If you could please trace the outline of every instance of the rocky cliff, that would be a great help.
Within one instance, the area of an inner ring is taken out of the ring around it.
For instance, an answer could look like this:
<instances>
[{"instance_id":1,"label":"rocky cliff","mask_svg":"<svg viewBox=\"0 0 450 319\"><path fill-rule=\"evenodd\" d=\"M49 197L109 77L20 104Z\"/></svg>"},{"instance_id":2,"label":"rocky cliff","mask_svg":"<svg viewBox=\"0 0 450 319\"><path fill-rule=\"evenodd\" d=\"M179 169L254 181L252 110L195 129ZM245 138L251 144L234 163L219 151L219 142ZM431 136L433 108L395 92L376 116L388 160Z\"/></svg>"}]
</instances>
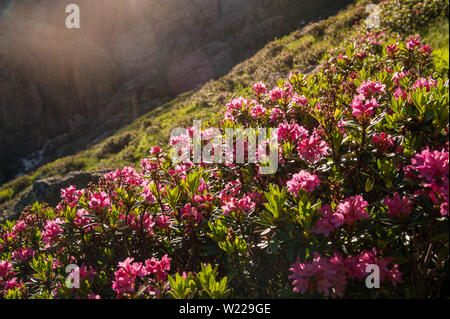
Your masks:
<instances>
[{"instance_id":1,"label":"rocky cliff","mask_svg":"<svg viewBox=\"0 0 450 319\"><path fill-rule=\"evenodd\" d=\"M208 0L69 0L22 0L0 2L0 184L24 169L21 159L39 150L39 160L44 161L72 153L93 141L104 137L133 119L178 94L195 88L209 80L224 75L237 63L249 57L270 40L302 26L309 21L332 14L352 0ZM65 28L65 5L78 2L81 10L81 29L69 30Z\"/></svg>"}]
</instances>

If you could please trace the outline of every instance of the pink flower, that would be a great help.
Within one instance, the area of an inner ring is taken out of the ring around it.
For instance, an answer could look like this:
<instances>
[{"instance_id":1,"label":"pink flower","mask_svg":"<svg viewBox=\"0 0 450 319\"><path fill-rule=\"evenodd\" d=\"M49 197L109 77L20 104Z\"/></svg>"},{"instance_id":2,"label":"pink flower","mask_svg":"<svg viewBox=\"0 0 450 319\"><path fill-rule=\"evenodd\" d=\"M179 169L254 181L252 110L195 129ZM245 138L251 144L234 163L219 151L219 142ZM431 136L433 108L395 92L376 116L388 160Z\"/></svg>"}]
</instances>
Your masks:
<instances>
[{"instance_id":1,"label":"pink flower","mask_svg":"<svg viewBox=\"0 0 450 319\"><path fill-rule=\"evenodd\" d=\"M63 231L63 229L59 225L64 223L64 222L58 218L57 219L48 221L44 227L44 231L42 234L42 241L46 244L45 248L49 248L55 240Z\"/></svg>"},{"instance_id":2,"label":"pink flower","mask_svg":"<svg viewBox=\"0 0 450 319\"><path fill-rule=\"evenodd\" d=\"M366 202L360 194L356 196L350 197L340 202L337 207L337 213L344 215L345 223L348 224L360 219L366 219L370 218L367 211L368 204L367 200Z\"/></svg>"},{"instance_id":3,"label":"pink flower","mask_svg":"<svg viewBox=\"0 0 450 319\"><path fill-rule=\"evenodd\" d=\"M246 211L253 211L256 206L256 205L251 199L249 196L245 195L237 202L237 205L236 205L239 210Z\"/></svg>"},{"instance_id":4,"label":"pink flower","mask_svg":"<svg viewBox=\"0 0 450 319\"><path fill-rule=\"evenodd\" d=\"M144 186L142 193L143 198L144 198L147 203L154 203L156 202L156 198L153 194L151 190L148 186Z\"/></svg>"},{"instance_id":5,"label":"pink flower","mask_svg":"<svg viewBox=\"0 0 450 319\"><path fill-rule=\"evenodd\" d=\"M227 109L225 116L226 119L232 120L242 111L244 107L248 105L248 100L242 97L240 97L232 100L226 105L226 109Z\"/></svg>"},{"instance_id":6,"label":"pink flower","mask_svg":"<svg viewBox=\"0 0 450 319\"><path fill-rule=\"evenodd\" d=\"M298 142L297 149L299 157L313 164L319 161L322 156L328 155L329 148L327 143L321 139L319 135L315 131L309 138L307 137L302 139Z\"/></svg>"},{"instance_id":7,"label":"pink flower","mask_svg":"<svg viewBox=\"0 0 450 319\"><path fill-rule=\"evenodd\" d=\"M406 100L408 96L409 95L405 92L399 87L397 87L394 92L394 96L397 101L400 97L404 100Z\"/></svg>"},{"instance_id":8,"label":"pink flower","mask_svg":"<svg viewBox=\"0 0 450 319\"><path fill-rule=\"evenodd\" d=\"M419 177L424 179L430 182L432 182L435 177L441 177L448 176L449 170L449 153L444 150L440 151L431 151L427 148L419 154L416 154L414 158L412 158L411 163L406 169L411 170L417 171L419 173Z\"/></svg>"},{"instance_id":9,"label":"pink flower","mask_svg":"<svg viewBox=\"0 0 450 319\"><path fill-rule=\"evenodd\" d=\"M357 90L358 93L364 96L364 98L372 97L377 94L385 93L386 91L385 92L386 85L382 84L378 81L363 81L359 88Z\"/></svg>"},{"instance_id":10,"label":"pink flower","mask_svg":"<svg viewBox=\"0 0 450 319\"><path fill-rule=\"evenodd\" d=\"M94 193L91 197L88 204L90 208L96 211L99 211L110 206L111 204L108 194L102 191L103 192L98 193Z\"/></svg>"},{"instance_id":11,"label":"pink flower","mask_svg":"<svg viewBox=\"0 0 450 319\"><path fill-rule=\"evenodd\" d=\"M300 96L296 93L292 98L293 103L300 106L304 107L308 104L308 100L304 95Z\"/></svg>"},{"instance_id":12,"label":"pink flower","mask_svg":"<svg viewBox=\"0 0 450 319\"><path fill-rule=\"evenodd\" d=\"M422 77L422 78L417 79L413 86L414 91L415 90L419 88L421 89L426 88L426 91L429 92L432 86L433 87L437 87L437 82L431 76L427 79Z\"/></svg>"},{"instance_id":13,"label":"pink flower","mask_svg":"<svg viewBox=\"0 0 450 319\"><path fill-rule=\"evenodd\" d=\"M85 216L89 215L89 212L84 209L79 209L76 214L75 217L74 224L77 226L82 228L87 225L91 222L91 218Z\"/></svg>"},{"instance_id":14,"label":"pink flower","mask_svg":"<svg viewBox=\"0 0 450 319\"><path fill-rule=\"evenodd\" d=\"M266 93L266 87L264 83L262 82L258 82L253 85L253 89L256 95L260 96Z\"/></svg>"},{"instance_id":15,"label":"pink flower","mask_svg":"<svg viewBox=\"0 0 450 319\"><path fill-rule=\"evenodd\" d=\"M148 213L146 212L138 216L130 215L128 217L127 224L134 229L138 230L142 230L144 232L148 233L152 233L153 231L153 227L155 224L153 221L152 216Z\"/></svg>"},{"instance_id":16,"label":"pink flower","mask_svg":"<svg viewBox=\"0 0 450 319\"><path fill-rule=\"evenodd\" d=\"M162 153L162 148L155 146L157 147L152 147L150 150L150 154L153 155L160 155L158 154Z\"/></svg>"},{"instance_id":17,"label":"pink flower","mask_svg":"<svg viewBox=\"0 0 450 319\"><path fill-rule=\"evenodd\" d=\"M270 121L275 123L281 121L285 118L286 115L281 109L277 108L272 108L270 111Z\"/></svg>"},{"instance_id":18,"label":"pink flower","mask_svg":"<svg viewBox=\"0 0 450 319\"><path fill-rule=\"evenodd\" d=\"M157 225L161 228L169 228L171 224L169 221L171 218L170 216L166 215L160 215L158 216L157 216L155 221Z\"/></svg>"},{"instance_id":19,"label":"pink flower","mask_svg":"<svg viewBox=\"0 0 450 319\"><path fill-rule=\"evenodd\" d=\"M289 181L287 182L288 192L293 194L298 195L298 194L301 188L302 189L308 192L312 192L320 183L320 182L319 178L315 175L311 174L306 171L303 170L298 173L293 175L293 178Z\"/></svg>"},{"instance_id":20,"label":"pink flower","mask_svg":"<svg viewBox=\"0 0 450 319\"><path fill-rule=\"evenodd\" d=\"M425 53L425 55L430 55L433 51L429 44L427 44L423 46L419 49L420 54L421 53Z\"/></svg>"},{"instance_id":21,"label":"pink flower","mask_svg":"<svg viewBox=\"0 0 450 319\"><path fill-rule=\"evenodd\" d=\"M388 213L391 218L399 218L408 217L413 208L414 204L412 200L405 196L401 199L400 196L397 192L394 195L393 199L392 199L388 197L382 202L387 206L388 206Z\"/></svg>"},{"instance_id":22,"label":"pink flower","mask_svg":"<svg viewBox=\"0 0 450 319\"><path fill-rule=\"evenodd\" d=\"M0 261L0 281L2 280L6 280L7 277L13 274L13 269L12 265L9 261L5 260L4 261Z\"/></svg>"},{"instance_id":23,"label":"pink flower","mask_svg":"<svg viewBox=\"0 0 450 319\"><path fill-rule=\"evenodd\" d=\"M422 44L421 43L420 37L416 36L414 37L410 37L410 39L406 42L406 46L409 51L413 51Z\"/></svg>"},{"instance_id":24,"label":"pink flower","mask_svg":"<svg viewBox=\"0 0 450 319\"><path fill-rule=\"evenodd\" d=\"M325 296L344 296L348 281L353 279L362 280L367 276L366 267L370 264L377 264L380 268L380 282L383 283L386 277L390 280L393 286L396 286L401 280L402 275L395 264L390 267L392 258L386 257L377 257L375 248L371 251L363 251L360 255L355 257L349 256L345 258L338 252L334 252L334 255L330 257L322 257L319 253L314 253L313 261L301 263L299 259L289 270L293 273L288 277L293 280L292 283L294 286L293 291L304 294L308 291L321 294Z\"/></svg>"},{"instance_id":25,"label":"pink flower","mask_svg":"<svg viewBox=\"0 0 450 319\"><path fill-rule=\"evenodd\" d=\"M17 283L17 278L13 277L15 278L9 279L11 280L6 281L5 286L5 290L7 291L15 288L19 286L18 281Z\"/></svg>"},{"instance_id":26,"label":"pink flower","mask_svg":"<svg viewBox=\"0 0 450 319\"><path fill-rule=\"evenodd\" d=\"M259 118L265 115L266 114L266 110L262 105L258 104L251 106L251 110L250 112L251 116L255 118Z\"/></svg>"},{"instance_id":27,"label":"pink flower","mask_svg":"<svg viewBox=\"0 0 450 319\"><path fill-rule=\"evenodd\" d=\"M126 292L134 292L135 288L135 281L137 277L143 277L147 274L144 267L141 263L133 262L134 258L129 257L124 261L118 264L119 269L115 273L115 281L113 281L112 286L113 290L115 291L118 296Z\"/></svg>"},{"instance_id":28,"label":"pink flower","mask_svg":"<svg viewBox=\"0 0 450 319\"><path fill-rule=\"evenodd\" d=\"M19 220L21 221L15 222L17 223L13 226L12 231L15 234L21 233L23 231L27 228L27 225L25 221L23 220Z\"/></svg>"},{"instance_id":29,"label":"pink flower","mask_svg":"<svg viewBox=\"0 0 450 319\"><path fill-rule=\"evenodd\" d=\"M271 92L270 90L270 97L272 101L276 102L283 97L284 91L282 88L276 87L278 88L274 88Z\"/></svg>"},{"instance_id":30,"label":"pink flower","mask_svg":"<svg viewBox=\"0 0 450 319\"><path fill-rule=\"evenodd\" d=\"M384 153L390 150L394 150L395 146L395 137L394 139L391 135L384 133L386 132L382 132L379 134L374 134L372 138L374 143L376 144L379 150L383 153Z\"/></svg>"},{"instance_id":31,"label":"pink flower","mask_svg":"<svg viewBox=\"0 0 450 319\"><path fill-rule=\"evenodd\" d=\"M65 202L69 204L70 207L75 207L79 199L79 197L80 193L78 192L77 191L75 186L70 186L70 187L63 189L61 189L61 197Z\"/></svg>"},{"instance_id":32,"label":"pink flower","mask_svg":"<svg viewBox=\"0 0 450 319\"><path fill-rule=\"evenodd\" d=\"M380 107L377 102L375 98L372 98L366 101L365 101L363 96L361 95L357 95L359 96L355 96L351 105L352 109L352 115L359 119L366 120L370 118L373 115L376 108Z\"/></svg>"},{"instance_id":33,"label":"pink flower","mask_svg":"<svg viewBox=\"0 0 450 319\"><path fill-rule=\"evenodd\" d=\"M170 263L171 259L170 258L169 259L167 254L166 254L159 260L155 258L154 257L145 261L145 269L148 275L154 274L159 281L166 281L167 279L167 273L170 269Z\"/></svg>"},{"instance_id":34,"label":"pink flower","mask_svg":"<svg viewBox=\"0 0 450 319\"><path fill-rule=\"evenodd\" d=\"M198 208L194 207L189 203L184 206L184 207L180 209L181 217L184 219L189 220L193 222L198 223L204 219L203 213L199 211Z\"/></svg>"},{"instance_id":35,"label":"pink flower","mask_svg":"<svg viewBox=\"0 0 450 319\"><path fill-rule=\"evenodd\" d=\"M246 211L253 211L256 206L256 205L251 199L249 196L245 195L245 196L238 200L237 198L230 196L224 196L222 199L222 207L221 207L224 215L228 215L229 213L239 211L237 210Z\"/></svg>"},{"instance_id":36,"label":"pink flower","mask_svg":"<svg viewBox=\"0 0 450 319\"><path fill-rule=\"evenodd\" d=\"M412 178L416 177L413 172L417 172L419 178L425 179L424 187L430 190L428 193L434 204L440 204L440 213L443 217L449 214L449 152L444 150L439 151L437 150L431 152L428 148L416 155L411 161L411 164L405 168L405 176Z\"/></svg>"},{"instance_id":37,"label":"pink flower","mask_svg":"<svg viewBox=\"0 0 450 319\"><path fill-rule=\"evenodd\" d=\"M314 253L314 259L309 263L302 263L298 260L295 264L291 265L290 270L293 274L288 278L293 279L294 291L304 294L309 290L313 293L315 292L327 296L335 293L331 291L333 287L336 295L343 296L345 289L347 285L346 270L342 255L335 253L333 257L321 257L319 253Z\"/></svg>"},{"instance_id":38,"label":"pink flower","mask_svg":"<svg viewBox=\"0 0 450 319\"><path fill-rule=\"evenodd\" d=\"M33 249L29 247L25 248L21 248L12 252L12 259L17 260L22 262L27 260L33 258L35 253Z\"/></svg>"},{"instance_id":39,"label":"pink flower","mask_svg":"<svg viewBox=\"0 0 450 319\"><path fill-rule=\"evenodd\" d=\"M328 204L324 204L318 211L320 218L313 227L311 231L318 234L322 234L327 237L329 236L332 231L344 224L345 217L342 213L333 212L332 207Z\"/></svg>"},{"instance_id":40,"label":"pink flower","mask_svg":"<svg viewBox=\"0 0 450 319\"><path fill-rule=\"evenodd\" d=\"M278 129L276 133L279 141L290 141L295 142L301 137L306 137L310 134L309 133L304 127L300 126L296 123L290 124L286 122L278 124Z\"/></svg>"},{"instance_id":41,"label":"pink flower","mask_svg":"<svg viewBox=\"0 0 450 319\"><path fill-rule=\"evenodd\" d=\"M404 71L400 72L398 72L394 73L393 77L392 79L394 83L399 84L399 81L407 76L407 73Z\"/></svg>"},{"instance_id":42,"label":"pink flower","mask_svg":"<svg viewBox=\"0 0 450 319\"><path fill-rule=\"evenodd\" d=\"M159 167L157 162L149 160L150 159L142 159L141 162L141 167L144 171L145 172L151 172L157 170ZM176 142L175 144L177 144ZM171 141L172 143L172 140Z\"/></svg>"},{"instance_id":43,"label":"pink flower","mask_svg":"<svg viewBox=\"0 0 450 319\"><path fill-rule=\"evenodd\" d=\"M390 55L395 56L398 51L398 43L394 43L396 44L388 45L386 47L387 53Z\"/></svg>"}]
</instances>

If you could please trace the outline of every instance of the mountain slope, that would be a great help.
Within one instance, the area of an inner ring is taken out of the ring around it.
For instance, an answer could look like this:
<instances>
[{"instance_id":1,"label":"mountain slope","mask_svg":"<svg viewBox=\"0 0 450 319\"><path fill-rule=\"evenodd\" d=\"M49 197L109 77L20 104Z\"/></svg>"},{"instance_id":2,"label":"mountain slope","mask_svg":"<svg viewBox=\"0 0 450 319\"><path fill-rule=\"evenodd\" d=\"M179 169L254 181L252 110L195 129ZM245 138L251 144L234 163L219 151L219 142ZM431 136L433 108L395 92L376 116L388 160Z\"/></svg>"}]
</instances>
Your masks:
<instances>
[{"instance_id":1,"label":"mountain slope","mask_svg":"<svg viewBox=\"0 0 450 319\"><path fill-rule=\"evenodd\" d=\"M77 0L80 7L82 24L80 29L66 29L64 25L66 5L72 2L67 0L20 1L16 0L0 7L0 183L30 168L32 161L23 166L21 159L33 159L41 164L65 155L73 154L95 139L112 133L153 108L170 100L180 93L194 89L211 79L215 79L227 73L234 65L251 56L276 36L283 35L310 21L335 12L350 0L318 0L312 5L306 0L244 0L170 0L162 2L158 0Z\"/></svg>"}]
</instances>

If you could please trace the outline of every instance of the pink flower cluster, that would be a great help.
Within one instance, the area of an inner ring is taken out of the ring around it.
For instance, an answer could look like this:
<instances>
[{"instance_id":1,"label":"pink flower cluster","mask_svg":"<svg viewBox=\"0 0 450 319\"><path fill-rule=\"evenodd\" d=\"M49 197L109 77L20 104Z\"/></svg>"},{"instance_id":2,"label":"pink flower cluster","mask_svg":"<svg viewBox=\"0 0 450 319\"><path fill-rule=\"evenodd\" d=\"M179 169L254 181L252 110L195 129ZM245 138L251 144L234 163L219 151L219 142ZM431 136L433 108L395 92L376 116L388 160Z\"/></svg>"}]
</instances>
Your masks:
<instances>
[{"instance_id":1,"label":"pink flower cluster","mask_svg":"<svg viewBox=\"0 0 450 319\"><path fill-rule=\"evenodd\" d=\"M0 296L5 293L9 290L20 286L22 285L17 282L17 278L13 276L15 276L14 270L12 264L7 260L3 260L5 261L0 261Z\"/></svg>"},{"instance_id":2,"label":"pink flower cluster","mask_svg":"<svg viewBox=\"0 0 450 319\"><path fill-rule=\"evenodd\" d=\"M357 90L357 92L363 96L364 98L373 97L386 92L385 90L386 86L385 84L382 84L378 81L363 81L360 86Z\"/></svg>"},{"instance_id":3,"label":"pink flower cluster","mask_svg":"<svg viewBox=\"0 0 450 319\"><path fill-rule=\"evenodd\" d=\"M142 230L144 232L148 234L152 234L153 232L153 227L155 224L153 221L152 217L148 212L144 212L144 213L138 216L130 215L128 217L127 224L134 229L138 230Z\"/></svg>"},{"instance_id":4,"label":"pink flower cluster","mask_svg":"<svg viewBox=\"0 0 450 319\"><path fill-rule=\"evenodd\" d=\"M82 228L91 223L91 218L86 216L90 215L89 214L89 212L87 210L83 209L79 209L76 213L74 221L74 224L79 227Z\"/></svg>"},{"instance_id":5,"label":"pink flower cluster","mask_svg":"<svg viewBox=\"0 0 450 319\"><path fill-rule=\"evenodd\" d=\"M186 220L193 222L193 223L197 223L201 222L204 218L203 213L199 211L197 207L193 206L189 203L184 206L184 207L180 209L181 217Z\"/></svg>"},{"instance_id":6,"label":"pink flower cluster","mask_svg":"<svg viewBox=\"0 0 450 319\"><path fill-rule=\"evenodd\" d=\"M138 186L142 185L143 181L144 181L143 177L140 173L136 172L134 168L127 166L125 166L125 167L121 169L117 169L116 171L105 174L104 178L105 178L106 181L110 181L115 182L116 186L122 187L127 185Z\"/></svg>"},{"instance_id":7,"label":"pink flower cluster","mask_svg":"<svg viewBox=\"0 0 450 319\"><path fill-rule=\"evenodd\" d=\"M371 118L375 111L375 109L380 107L375 98L369 98L367 101L363 96L359 95L356 95L358 96L355 96L351 104L352 110L352 115L359 119L363 121L366 121Z\"/></svg>"},{"instance_id":8,"label":"pink flower cluster","mask_svg":"<svg viewBox=\"0 0 450 319\"><path fill-rule=\"evenodd\" d=\"M314 259L310 262L301 263L299 260L291 266L290 270L292 273L289 278L293 280L292 283L294 286L293 291L304 294L308 291L312 294L319 294L332 297L343 296L349 280L363 280L367 274L366 267L370 264L374 264L380 266L380 283L384 282L387 277L395 287L401 280L401 274L398 269L398 265L393 265L389 269L392 259L388 257L377 257L375 248L371 251L363 251L359 256L351 257L353 256L343 257L341 253L335 252L332 257L323 257L318 253L314 253Z\"/></svg>"},{"instance_id":9,"label":"pink flower cluster","mask_svg":"<svg viewBox=\"0 0 450 319\"><path fill-rule=\"evenodd\" d=\"M76 206L78 202L80 197L84 194L84 190L77 190L75 186L74 187L73 185L69 187L64 189L61 189L61 196L62 200L66 203L72 208Z\"/></svg>"},{"instance_id":10,"label":"pink flower cluster","mask_svg":"<svg viewBox=\"0 0 450 319\"><path fill-rule=\"evenodd\" d=\"M437 82L430 76L428 79L423 77L416 80L416 81L413 85L413 90L426 88L426 91L429 92L432 87L437 87Z\"/></svg>"},{"instance_id":11,"label":"pink flower cluster","mask_svg":"<svg viewBox=\"0 0 450 319\"><path fill-rule=\"evenodd\" d=\"M372 137L373 141L377 146L378 150L382 153L385 153L389 151L394 151L396 142L395 138L390 135L385 133L386 132L382 132L379 134L374 134Z\"/></svg>"},{"instance_id":12,"label":"pink flower cluster","mask_svg":"<svg viewBox=\"0 0 450 319\"><path fill-rule=\"evenodd\" d=\"M25 248L21 248L12 252L12 259L22 262L27 260L33 258L35 253L33 249L29 247Z\"/></svg>"},{"instance_id":13,"label":"pink flower cluster","mask_svg":"<svg viewBox=\"0 0 450 319\"><path fill-rule=\"evenodd\" d=\"M320 183L319 179L316 175L308 173L308 172L303 170L298 173L293 175L292 179L291 180L287 182L287 188L288 192L297 195L298 195L301 188L307 192L311 192L317 188Z\"/></svg>"},{"instance_id":14,"label":"pink flower cluster","mask_svg":"<svg viewBox=\"0 0 450 319\"><path fill-rule=\"evenodd\" d=\"M440 151L437 150L431 151L428 148L417 154L411 160L411 164L405 168L406 176L413 178L417 176L425 181L422 185L429 189L429 195L434 204L440 204L440 212L443 217L449 214L449 154L448 150L443 149Z\"/></svg>"},{"instance_id":15,"label":"pink flower cluster","mask_svg":"<svg viewBox=\"0 0 450 319\"><path fill-rule=\"evenodd\" d=\"M296 142L301 138L306 137L310 134L309 133L305 128L295 123L290 124L286 122L285 122L278 124L277 136L279 141L287 141Z\"/></svg>"},{"instance_id":16,"label":"pink flower cluster","mask_svg":"<svg viewBox=\"0 0 450 319\"><path fill-rule=\"evenodd\" d=\"M251 211L255 209L256 205L251 199L248 195L244 195L241 199L238 199L234 197L230 196L224 196L222 199L222 210L224 215L227 215L231 213L231 212L235 212L239 210L242 211Z\"/></svg>"},{"instance_id":17,"label":"pink flower cluster","mask_svg":"<svg viewBox=\"0 0 450 319\"><path fill-rule=\"evenodd\" d=\"M44 227L44 231L42 234L42 241L46 244L45 248L49 248L57 238L63 231L62 227L60 225L64 223L65 222L58 218L54 220L49 220Z\"/></svg>"},{"instance_id":18,"label":"pink flower cluster","mask_svg":"<svg viewBox=\"0 0 450 319\"><path fill-rule=\"evenodd\" d=\"M352 115L359 119L359 120L366 121L374 114L376 108L382 107L377 103L377 96L385 92L386 85L382 84L378 81L363 81L359 88L356 90L360 94L355 96L350 106L352 107Z\"/></svg>"},{"instance_id":19,"label":"pink flower cluster","mask_svg":"<svg viewBox=\"0 0 450 319\"><path fill-rule=\"evenodd\" d=\"M335 213L329 204L326 204L321 207L318 212L320 218L313 227L311 231L318 234L322 234L327 237L337 228L344 224L351 224L358 220L370 218L367 211L368 203L360 194L356 196L347 198L339 203Z\"/></svg>"},{"instance_id":20,"label":"pink flower cluster","mask_svg":"<svg viewBox=\"0 0 450 319\"><path fill-rule=\"evenodd\" d=\"M329 149L328 145L320 136L317 132L313 132L309 137L302 138L297 145L297 149L299 157L307 161L312 164L318 162L324 156L328 155Z\"/></svg>"},{"instance_id":21,"label":"pink flower cluster","mask_svg":"<svg viewBox=\"0 0 450 319\"><path fill-rule=\"evenodd\" d=\"M256 95L260 96L266 94L267 88L266 90L266 85L262 82L258 82L254 84L253 89Z\"/></svg>"},{"instance_id":22,"label":"pink flower cluster","mask_svg":"<svg viewBox=\"0 0 450 319\"><path fill-rule=\"evenodd\" d=\"M350 224L360 219L366 219L370 218L367 211L368 204L367 200L366 202L360 194L356 196L350 197L342 201L338 204L336 212L342 214L344 217L344 223Z\"/></svg>"},{"instance_id":23,"label":"pink flower cluster","mask_svg":"<svg viewBox=\"0 0 450 319\"><path fill-rule=\"evenodd\" d=\"M388 197L382 202L388 207L388 214L391 218L396 219L401 219L409 216L409 215L413 208L414 204L412 200L411 200L406 196L405 195L402 199L400 196L397 191L394 195L392 199Z\"/></svg>"},{"instance_id":24,"label":"pink flower cluster","mask_svg":"<svg viewBox=\"0 0 450 319\"><path fill-rule=\"evenodd\" d=\"M313 227L311 231L318 234L322 234L327 237L329 236L332 231L337 228L344 224L345 219L343 213L333 212L332 206L328 204L324 204L318 211L320 218Z\"/></svg>"},{"instance_id":25,"label":"pink flower cluster","mask_svg":"<svg viewBox=\"0 0 450 319\"><path fill-rule=\"evenodd\" d=\"M112 284L112 288L116 292L118 299L125 293L135 293L136 278L142 278L149 275L154 275L155 279L162 281L167 281L167 271L170 270L170 259L165 255L160 260L153 258L146 260L144 264L137 262L133 262L134 258L127 257L124 262L119 262L118 267L120 268L115 273L115 279Z\"/></svg>"},{"instance_id":26,"label":"pink flower cluster","mask_svg":"<svg viewBox=\"0 0 450 319\"><path fill-rule=\"evenodd\" d=\"M99 193L94 193L90 198L89 202L88 203L90 209L92 209L97 212L109 207L111 204L110 198L106 192L103 191Z\"/></svg>"}]
</instances>

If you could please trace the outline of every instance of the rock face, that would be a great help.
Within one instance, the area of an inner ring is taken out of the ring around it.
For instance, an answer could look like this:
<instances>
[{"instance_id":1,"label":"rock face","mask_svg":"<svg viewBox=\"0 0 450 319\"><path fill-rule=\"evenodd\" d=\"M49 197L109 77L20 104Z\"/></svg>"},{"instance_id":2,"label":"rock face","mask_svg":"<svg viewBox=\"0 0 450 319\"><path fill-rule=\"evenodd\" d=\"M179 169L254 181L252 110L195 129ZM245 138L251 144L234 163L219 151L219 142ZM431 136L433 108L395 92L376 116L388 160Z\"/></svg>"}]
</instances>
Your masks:
<instances>
[{"instance_id":1,"label":"rock face","mask_svg":"<svg viewBox=\"0 0 450 319\"><path fill-rule=\"evenodd\" d=\"M23 168L17 160L41 149L43 161L73 153L93 140L126 124L138 116L182 92L193 89L209 80L223 76L237 63L249 57L275 37L287 34L309 21L330 15L352 0L206 0L21 0L0 2L0 183L10 178ZM76 2L81 8L81 29L65 29L65 6Z\"/></svg>"}]
</instances>

